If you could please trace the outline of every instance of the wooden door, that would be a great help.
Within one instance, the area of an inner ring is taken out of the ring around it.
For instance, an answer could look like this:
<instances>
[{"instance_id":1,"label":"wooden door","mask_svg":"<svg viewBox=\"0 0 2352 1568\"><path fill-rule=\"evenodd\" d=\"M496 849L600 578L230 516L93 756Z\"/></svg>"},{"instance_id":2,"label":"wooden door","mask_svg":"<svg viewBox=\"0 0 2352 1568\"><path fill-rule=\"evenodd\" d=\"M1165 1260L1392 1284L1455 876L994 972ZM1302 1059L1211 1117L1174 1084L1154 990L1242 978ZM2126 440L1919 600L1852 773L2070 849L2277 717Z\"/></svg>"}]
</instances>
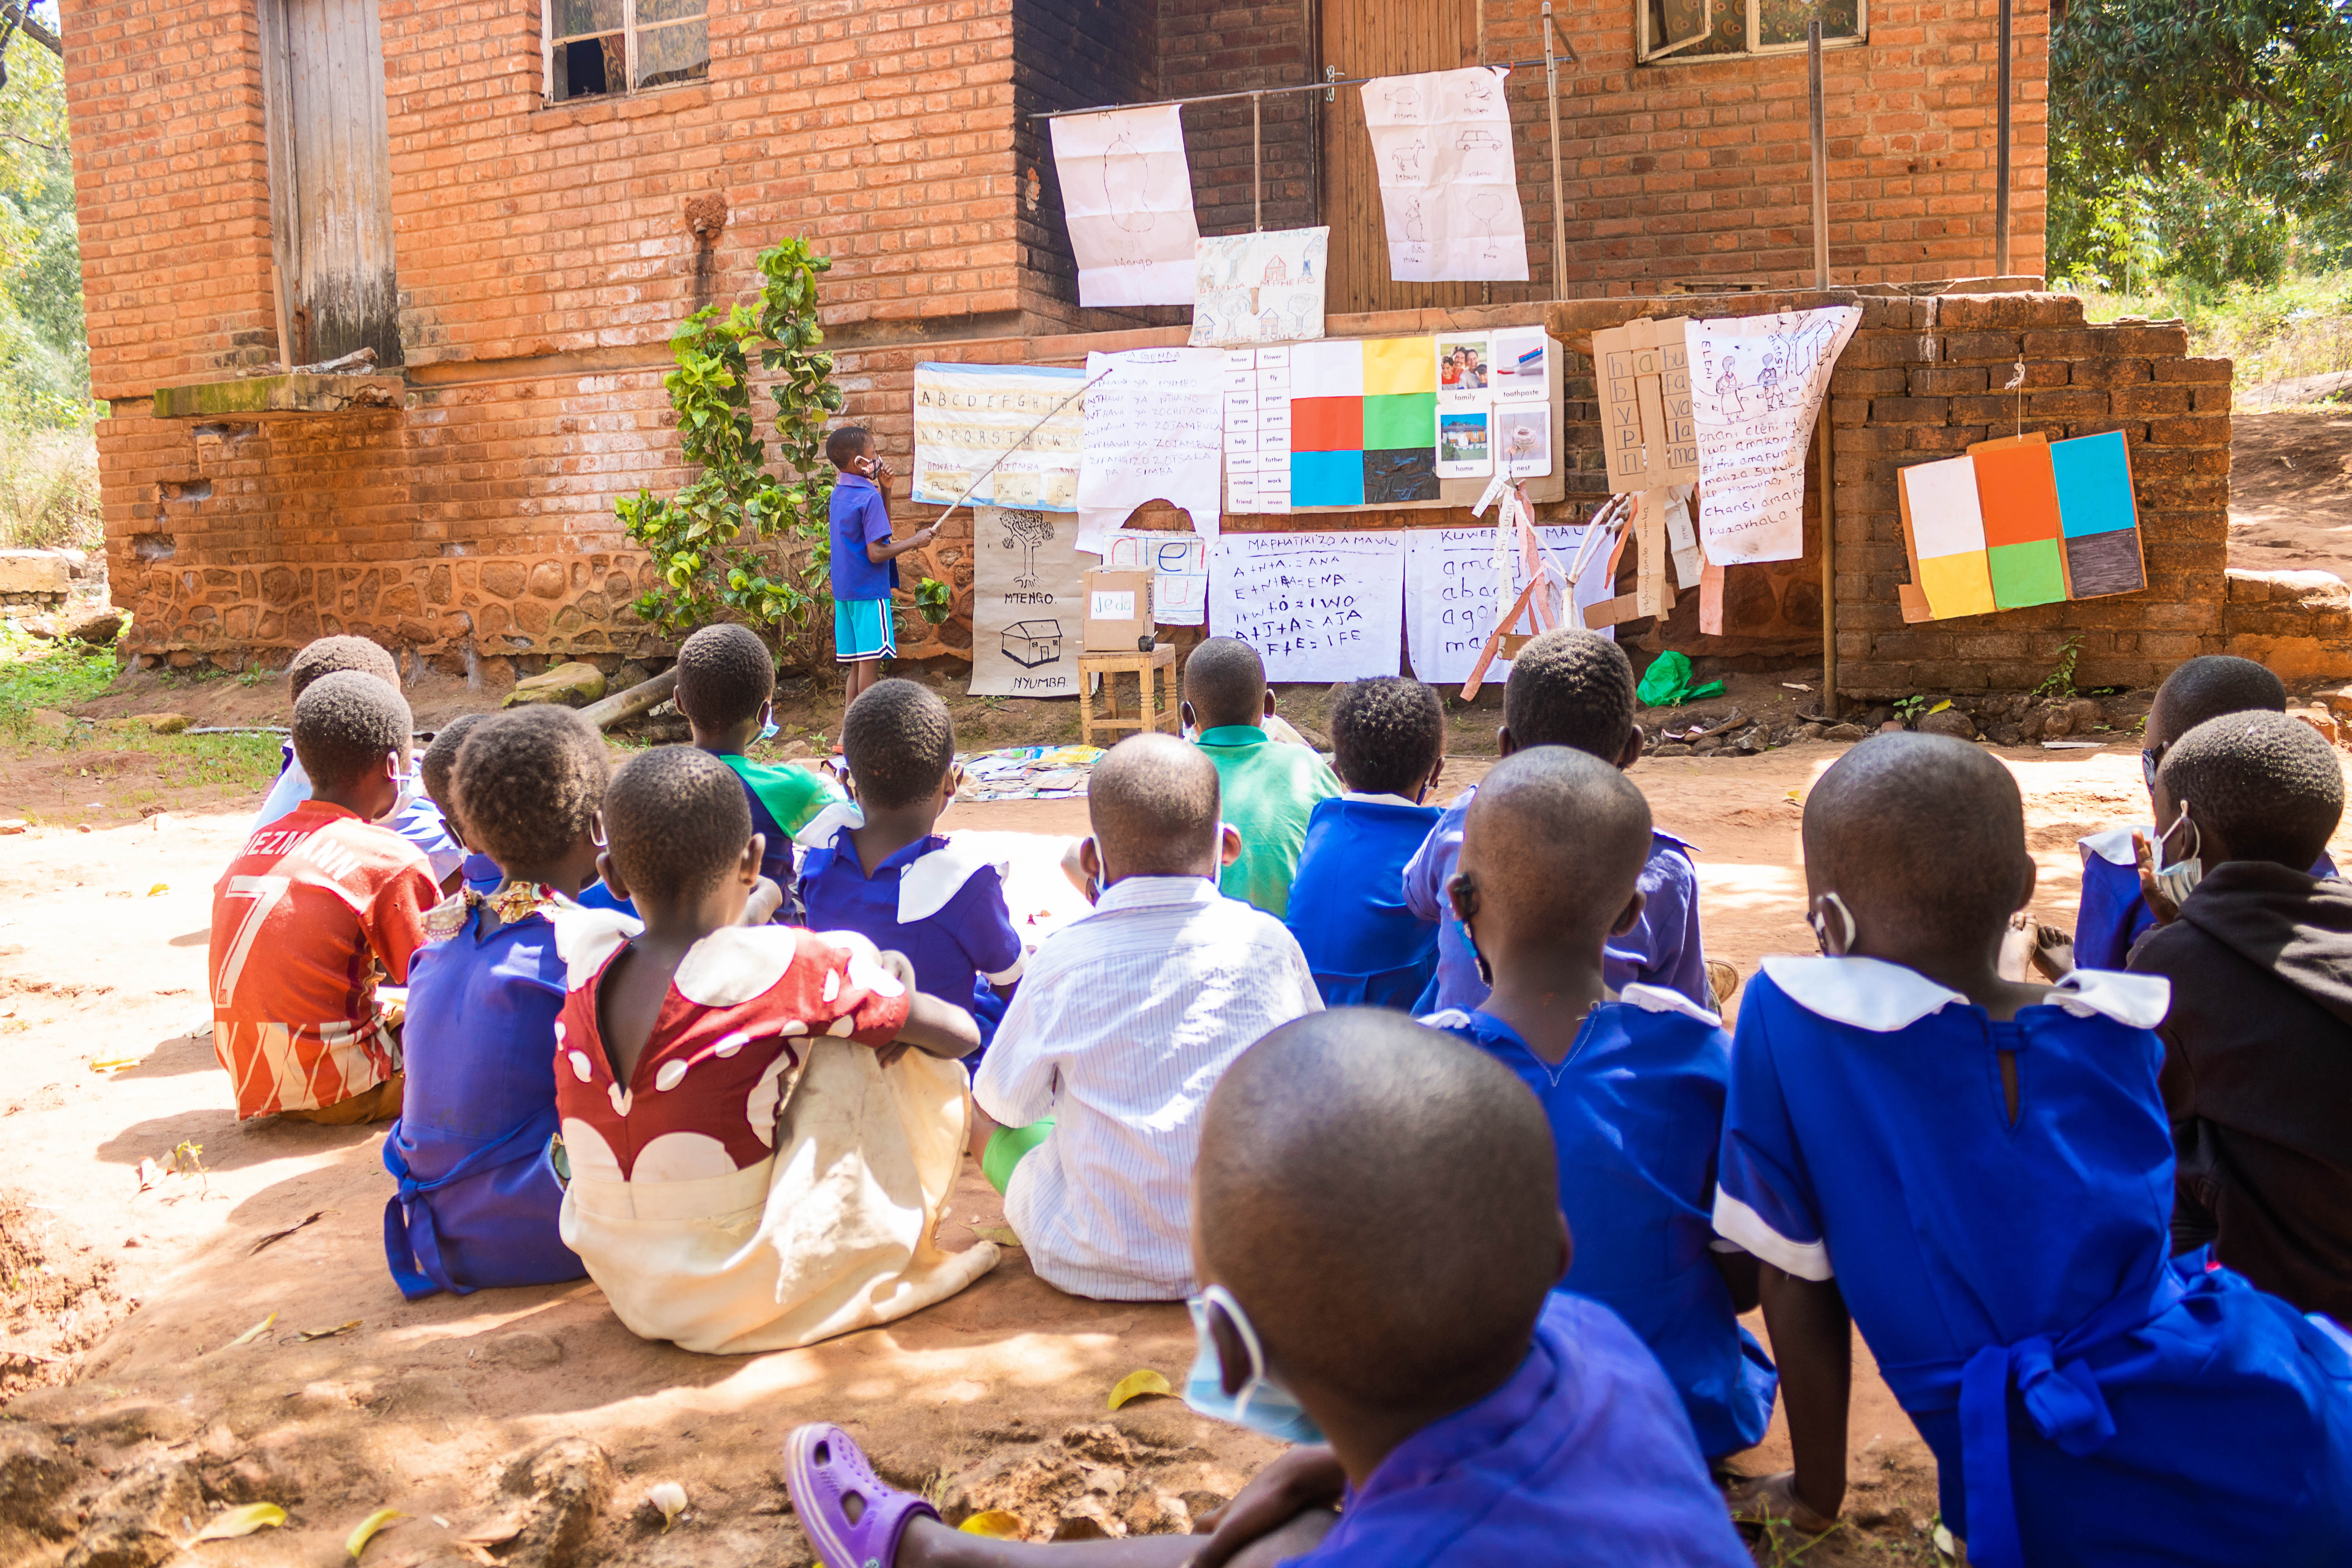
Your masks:
<instances>
[{"instance_id":1,"label":"wooden door","mask_svg":"<svg viewBox=\"0 0 2352 1568\"><path fill-rule=\"evenodd\" d=\"M377 0L261 0L274 244L293 342L282 349L293 363L322 362L373 346L380 366L401 365L383 64Z\"/></svg>"},{"instance_id":2,"label":"wooden door","mask_svg":"<svg viewBox=\"0 0 2352 1568\"><path fill-rule=\"evenodd\" d=\"M1380 188L1359 87L1345 87L1323 111L1321 220L1331 226L1326 308L1328 314L1477 304L1481 296L1478 283L1399 283L1391 279ZM1343 79L1453 69L1477 64L1477 0L1321 0L1321 60Z\"/></svg>"}]
</instances>

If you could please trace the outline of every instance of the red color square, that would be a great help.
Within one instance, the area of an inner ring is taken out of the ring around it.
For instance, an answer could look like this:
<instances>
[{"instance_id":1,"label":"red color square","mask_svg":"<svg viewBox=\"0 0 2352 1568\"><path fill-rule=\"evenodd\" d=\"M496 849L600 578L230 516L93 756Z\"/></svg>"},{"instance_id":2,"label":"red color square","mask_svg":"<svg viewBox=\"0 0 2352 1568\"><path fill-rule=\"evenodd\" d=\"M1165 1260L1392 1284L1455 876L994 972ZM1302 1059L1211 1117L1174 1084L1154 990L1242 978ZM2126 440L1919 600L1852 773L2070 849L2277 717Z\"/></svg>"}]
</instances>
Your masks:
<instances>
[{"instance_id":1,"label":"red color square","mask_svg":"<svg viewBox=\"0 0 2352 1568\"><path fill-rule=\"evenodd\" d=\"M1335 451L1355 451L1363 449L1363 399L1358 396L1294 398L1291 403L1292 426L1291 448L1294 452Z\"/></svg>"},{"instance_id":2,"label":"red color square","mask_svg":"<svg viewBox=\"0 0 2352 1568\"><path fill-rule=\"evenodd\" d=\"M2060 539L2062 531L2054 469L2048 445L2038 441L1971 452L1988 548Z\"/></svg>"}]
</instances>

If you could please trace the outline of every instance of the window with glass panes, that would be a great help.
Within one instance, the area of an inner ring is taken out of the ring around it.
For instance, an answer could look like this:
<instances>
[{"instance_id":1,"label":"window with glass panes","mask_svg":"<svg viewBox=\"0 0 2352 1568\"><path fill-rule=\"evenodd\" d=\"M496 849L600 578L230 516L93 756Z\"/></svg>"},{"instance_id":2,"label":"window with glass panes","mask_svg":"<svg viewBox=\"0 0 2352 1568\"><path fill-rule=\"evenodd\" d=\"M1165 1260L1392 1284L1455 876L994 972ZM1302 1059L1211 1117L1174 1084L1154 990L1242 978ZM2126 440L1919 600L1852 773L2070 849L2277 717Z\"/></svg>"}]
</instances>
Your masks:
<instances>
[{"instance_id":1,"label":"window with glass panes","mask_svg":"<svg viewBox=\"0 0 2352 1568\"><path fill-rule=\"evenodd\" d=\"M1635 0L1641 55L1645 61L1802 50L1808 43L1808 22L1821 21L1824 43L1860 43L1867 37L1866 0Z\"/></svg>"},{"instance_id":2,"label":"window with glass panes","mask_svg":"<svg viewBox=\"0 0 2352 1568\"><path fill-rule=\"evenodd\" d=\"M707 0L544 0L545 92L549 102L651 89L707 78L709 71Z\"/></svg>"}]
</instances>

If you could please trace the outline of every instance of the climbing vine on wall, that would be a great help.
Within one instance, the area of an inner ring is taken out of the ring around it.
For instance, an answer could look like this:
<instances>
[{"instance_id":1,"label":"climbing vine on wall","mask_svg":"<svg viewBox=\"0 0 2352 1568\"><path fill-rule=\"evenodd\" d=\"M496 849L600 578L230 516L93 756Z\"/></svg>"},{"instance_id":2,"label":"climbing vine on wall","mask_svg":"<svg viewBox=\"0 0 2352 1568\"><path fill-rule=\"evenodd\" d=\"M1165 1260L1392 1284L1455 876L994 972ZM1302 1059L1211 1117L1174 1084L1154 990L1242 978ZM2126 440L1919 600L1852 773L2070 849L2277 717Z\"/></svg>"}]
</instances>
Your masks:
<instances>
[{"instance_id":1,"label":"climbing vine on wall","mask_svg":"<svg viewBox=\"0 0 2352 1568\"><path fill-rule=\"evenodd\" d=\"M648 551L662 576L662 585L639 596L633 607L638 618L675 634L721 619L740 619L772 636L803 625L829 587L828 519L834 475L822 452L826 422L844 404L817 320L818 279L832 263L796 237L764 250L757 259L762 283L755 304L704 308L687 318L670 341L677 367L663 378L677 419L683 455L701 474L671 498L641 492L616 501L616 512L629 537ZM777 468L772 472L752 411L750 356L756 347L763 371L772 373Z\"/></svg>"}]
</instances>

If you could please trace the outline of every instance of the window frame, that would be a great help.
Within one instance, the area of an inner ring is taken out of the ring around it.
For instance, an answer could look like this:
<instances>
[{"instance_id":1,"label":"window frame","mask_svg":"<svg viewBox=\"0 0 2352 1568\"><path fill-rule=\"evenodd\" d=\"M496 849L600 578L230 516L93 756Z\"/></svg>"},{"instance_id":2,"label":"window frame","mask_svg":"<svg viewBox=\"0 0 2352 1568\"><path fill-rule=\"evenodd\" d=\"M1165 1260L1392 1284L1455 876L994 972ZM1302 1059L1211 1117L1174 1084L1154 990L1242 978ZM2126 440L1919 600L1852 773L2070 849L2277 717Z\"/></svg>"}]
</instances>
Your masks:
<instances>
[{"instance_id":1,"label":"window frame","mask_svg":"<svg viewBox=\"0 0 2352 1568\"><path fill-rule=\"evenodd\" d=\"M1695 54L1685 52L1697 41L1653 50L1649 37L1650 10L1648 0L1634 0L1635 37L1637 65L1720 61L1801 53L1809 47L1805 40L1761 47L1752 42L1738 54ZM1855 0L1857 15L1855 34L1823 37L1823 49L1857 47L1868 44L1870 0ZM1713 5L1746 5L1748 23L1747 36L1751 41L1759 34L1761 0L1709 0L1710 13Z\"/></svg>"},{"instance_id":2,"label":"window frame","mask_svg":"<svg viewBox=\"0 0 2352 1568\"><path fill-rule=\"evenodd\" d=\"M609 37L609 31L558 36L553 33L553 13L562 0L541 0L541 37L542 59L541 106L557 107L667 91L705 84L709 79L708 27L710 7L707 0L702 14L640 25L637 19L638 0L621 0L621 33L624 42L624 84L620 89L592 95L576 95L559 100L553 96L553 59L558 44ZM656 32L700 22L706 29L706 73L703 77L642 87L635 86L639 72L639 39L642 32Z\"/></svg>"}]
</instances>

